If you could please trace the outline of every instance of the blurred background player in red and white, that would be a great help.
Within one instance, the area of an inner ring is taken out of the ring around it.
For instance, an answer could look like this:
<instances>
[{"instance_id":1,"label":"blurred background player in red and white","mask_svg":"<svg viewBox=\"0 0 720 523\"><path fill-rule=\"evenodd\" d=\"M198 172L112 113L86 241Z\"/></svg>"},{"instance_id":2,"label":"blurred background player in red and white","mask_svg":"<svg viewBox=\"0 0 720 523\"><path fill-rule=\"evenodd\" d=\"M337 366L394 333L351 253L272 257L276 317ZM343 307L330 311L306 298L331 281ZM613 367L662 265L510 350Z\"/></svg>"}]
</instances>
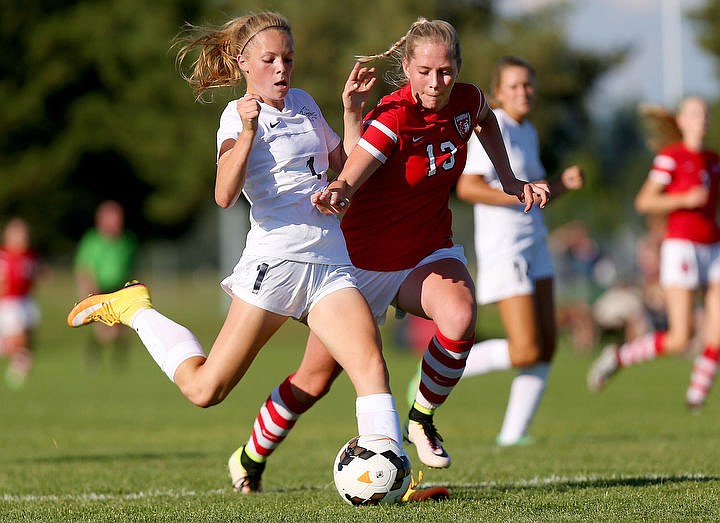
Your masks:
<instances>
[{"instance_id":1,"label":"blurred background player in red and white","mask_svg":"<svg viewBox=\"0 0 720 523\"><path fill-rule=\"evenodd\" d=\"M474 205L475 227L475 247L478 269L476 282L478 303L483 305L497 303L507 338L484 340L472 346L462 378L515 367L518 372L512 383L503 425L496 441L501 446L518 445L529 441L527 430L542 397L556 346L556 329L552 258L547 242L547 231L539 206L527 212L517 199L504 192L493 164L475 136L468 143L468 159L457 185L457 197ZM517 56L506 56L497 61L492 82L494 109L513 171L522 181L546 183L546 171L540 160L540 151L537 131L527 118L532 110L536 97L536 72L529 63ZM550 191L554 199L568 191L580 189L583 184L583 174L579 166L571 165L550 182Z\"/></svg>"},{"instance_id":2,"label":"blurred background player in red and white","mask_svg":"<svg viewBox=\"0 0 720 523\"><path fill-rule=\"evenodd\" d=\"M105 293L118 289L131 278L136 259L138 245L135 235L125 228L125 215L123 207L116 201L109 200L101 203L96 209L94 226L83 234L77 248L74 266L78 297L83 298L90 294ZM93 327L87 346L86 361L89 367L94 367L99 364L103 347L112 346L115 365L123 366L127 356L127 338L125 330L118 326L110 326L97 322Z\"/></svg>"},{"instance_id":3,"label":"blurred background player in red and white","mask_svg":"<svg viewBox=\"0 0 720 523\"><path fill-rule=\"evenodd\" d=\"M720 350L720 229L716 220L720 179L720 158L717 153L706 148L705 143L709 114L707 103L699 97L691 96L681 102L676 116L656 107L645 107L645 118L657 121L656 128L665 130L667 141L674 137L671 144L663 146L655 157L650 171L634 202L639 213L667 215L665 236L661 248L660 283L664 291L668 323L668 330L656 330L620 346L608 345L590 368L587 379L590 390L601 390L609 378L621 368L647 361L666 354L681 354L688 350L695 329L694 306L696 291L704 293L704 317L702 350L695 360L686 397L687 406L698 407L703 405L716 375Z\"/></svg>"},{"instance_id":4,"label":"blurred background player in red and white","mask_svg":"<svg viewBox=\"0 0 720 523\"><path fill-rule=\"evenodd\" d=\"M14 389L23 385L32 366L32 332L40 318L39 310L30 294L38 271L38 255L31 249L29 225L22 219L17 217L9 220L3 231L3 243L0 249L0 354L9 360L5 376L6 384Z\"/></svg>"}]
</instances>

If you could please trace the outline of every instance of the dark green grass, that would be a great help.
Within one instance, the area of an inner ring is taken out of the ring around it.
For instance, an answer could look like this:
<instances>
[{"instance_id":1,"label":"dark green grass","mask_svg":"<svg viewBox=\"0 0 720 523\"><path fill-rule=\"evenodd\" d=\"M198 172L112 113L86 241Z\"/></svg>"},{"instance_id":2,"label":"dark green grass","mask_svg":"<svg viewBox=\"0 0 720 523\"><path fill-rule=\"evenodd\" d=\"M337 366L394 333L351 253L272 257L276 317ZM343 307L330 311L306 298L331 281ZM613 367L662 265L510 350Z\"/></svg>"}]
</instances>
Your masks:
<instances>
[{"instance_id":1,"label":"dark green grass","mask_svg":"<svg viewBox=\"0 0 720 523\"><path fill-rule=\"evenodd\" d=\"M355 434L354 395L347 379L342 376L329 396L301 419L294 431L267 464L263 496L239 496L230 491L225 462L232 451L246 440L257 409L270 390L298 364L306 333L304 327L291 322L268 344L246 377L223 404L206 410L191 406L160 371L132 335L127 367L117 370L108 352L97 369L87 369L83 357L89 330L65 327L65 315L74 298L69 279L62 273L41 284L38 296L45 316L36 341L36 365L26 386L17 392L0 385L0 520L5 521L614 521L715 521L720 519L720 396L711 396L710 405L698 415L689 413L682 403L691 363L686 359L667 359L623 371L602 394L589 394L583 380L592 355L574 353L566 344L560 348L545 397L531 431L538 442L525 448L497 449L493 443L502 419L512 372L498 373L461 382L435 418L455 463L447 470L425 470L425 483L448 485L453 497L448 502L359 508L346 506L335 492L331 478L331 465L338 447ZM220 295L213 277L151 281L156 306L192 329L207 348L222 321ZM389 328L385 330L386 353L401 415L405 416L405 387L416 366L415 357L396 348ZM497 333L493 311L483 311L481 330Z\"/></svg>"}]
</instances>

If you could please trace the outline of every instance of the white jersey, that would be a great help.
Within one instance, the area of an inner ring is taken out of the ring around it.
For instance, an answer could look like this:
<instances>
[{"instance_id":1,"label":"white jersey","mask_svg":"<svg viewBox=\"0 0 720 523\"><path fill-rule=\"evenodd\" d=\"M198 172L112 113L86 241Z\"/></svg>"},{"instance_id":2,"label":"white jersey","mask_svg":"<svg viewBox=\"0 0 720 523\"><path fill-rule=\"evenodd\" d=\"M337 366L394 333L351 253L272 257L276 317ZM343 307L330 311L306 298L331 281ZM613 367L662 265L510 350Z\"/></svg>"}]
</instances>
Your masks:
<instances>
[{"instance_id":1,"label":"white jersey","mask_svg":"<svg viewBox=\"0 0 720 523\"><path fill-rule=\"evenodd\" d=\"M328 154L340 144L341 139L329 126L313 98L303 90L292 88L284 99L284 109L279 110L262 102L257 132L248 160L248 170L243 192L250 204L250 227L243 254L265 256L303 262L336 265L350 264L344 239L337 217L320 213L311 203L309 196L327 186ZM242 129L242 121L236 109L236 99L228 104L221 116L217 137L218 156L222 143L228 139L237 139Z\"/></svg>"},{"instance_id":2,"label":"white jersey","mask_svg":"<svg viewBox=\"0 0 720 523\"><path fill-rule=\"evenodd\" d=\"M528 213L524 213L524 204L506 206L483 204L474 204L475 230L475 246L477 259L491 257L505 257L516 252L520 248L525 248L534 241L547 235L547 230L540 209L535 205ZM539 140L534 126L526 120L521 123L516 122L501 109L494 109L498 121L513 172L518 179L528 182L534 182L545 178L546 172L539 158ZM502 186L492 162L478 139L473 132L468 143L468 156L463 175L482 175L490 186L502 191Z\"/></svg>"}]
</instances>

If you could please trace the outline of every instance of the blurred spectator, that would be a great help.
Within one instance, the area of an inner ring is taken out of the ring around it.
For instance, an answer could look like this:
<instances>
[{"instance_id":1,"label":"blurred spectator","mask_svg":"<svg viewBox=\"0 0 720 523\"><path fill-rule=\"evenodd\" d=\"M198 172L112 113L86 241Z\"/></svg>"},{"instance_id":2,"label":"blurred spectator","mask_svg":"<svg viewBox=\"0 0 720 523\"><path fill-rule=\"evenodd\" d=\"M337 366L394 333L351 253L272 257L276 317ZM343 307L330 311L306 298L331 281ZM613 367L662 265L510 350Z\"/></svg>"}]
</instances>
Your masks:
<instances>
[{"instance_id":1,"label":"blurred spectator","mask_svg":"<svg viewBox=\"0 0 720 523\"><path fill-rule=\"evenodd\" d=\"M12 218L5 227L3 233L3 243L0 249L0 355L10 360L4 377L8 387L17 388L23 385L32 366L32 331L40 319L39 311L30 294L38 271L38 256L30 247L30 232L27 224L22 218Z\"/></svg>"},{"instance_id":2,"label":"blurred spectator","mask_svg":"<svg viewBox=\"0 0 720 523\"><path fill-rule=\"evenodd\" d=\"M665 217L661 215L649 215L647 219L647 231L637 240L635 252L635 263L637 272L634 278L627 278L618 282L600 295L593 305L593 315L599 331L598 338L612 338L609 340L603 339L604 342L621 344L636 338L652 330L667 330L667 318L662 289L659 282L660 262L660 247L665 234Z\"/></svg>"},{"instance_id":3,"label":"blurred spectator","mask_svg":"<svg viewBox=\"0 0 720 523\"><path fill-rule=\"evenodd\" d=\"M611 262L602 256L599 246L590 235L586 225L579 221L572 221L557 228L549 235L548 240L553 256L556 269L558 327L569 336L571 345L575 350L584 351L592 349L597 341L597 333L591 305L600 294L607 281L614 278L614 270Z\"/></svg>"},{"instance_id":4,"label":"blurred spectator","mask_svg":"<svg viewBox=\"0 0 720 523\"><path fill-rule=\"evenodd\" d=\"M74 264L78 295L81 299L90 294L111 292L121 287L129 280L136 261L137 241L133 233L125 229L123 207L115 201L104 201L96 210L94 227L84 233L79 243ZM113 345L114 349L114 360L117 365L124 365L127 355L127 341L124 330L118 326L108 326L99 322L94 325L88 344L86 356L88 365L95 368L99 363L103 346Z\"/></svg>"}]
</instances>

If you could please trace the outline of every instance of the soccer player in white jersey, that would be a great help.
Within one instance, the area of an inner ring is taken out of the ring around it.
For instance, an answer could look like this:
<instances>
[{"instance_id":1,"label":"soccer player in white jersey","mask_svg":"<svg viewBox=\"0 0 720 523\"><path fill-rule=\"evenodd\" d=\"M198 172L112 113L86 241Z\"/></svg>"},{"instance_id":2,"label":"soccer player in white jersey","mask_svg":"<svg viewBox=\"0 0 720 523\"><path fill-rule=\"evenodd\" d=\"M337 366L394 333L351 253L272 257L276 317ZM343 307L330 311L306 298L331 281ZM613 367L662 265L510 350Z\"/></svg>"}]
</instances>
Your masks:
<instances>
[{"instance_id":1,"label":"soccer player in white jersey","mask_svg":"<svg viewBox=\"0 0 720 523\"><path fill-rule=\"evenodd\" d=\"M530 441L527 431L543 394L556 344L556 329L553 290L553 269L541 210L536 206L528 212L512 197L504 193L492 163L477 139L471 137L466 165L457 185L457 197L474 204L477 269L476 292L479 304L497 304L507 338L486 340L473 345L462 378L515 367L518 372L511 385L510 395L502 427L496 441L501 446L519 445ZM492 84L496 114L513 171L522 181L537 182L546 179L546 172L540 160L538 136L534 126L527 119L533 107L536 95L536 76L533 67L521 58L506 55L496 63ZM582 188L583 172L574 164L549 183L553 199L567 191Z\"/></svg>"},{"instance_id":2,"label":"soccer player in white jersey","mask_svg":"<svg viewBox=\"0 0 720 523\"><path fill-rule=\"evenodd\" d=\"M660 148L653 161L652 167L635 200L635 207L642 214L667 215L666 230L660 253L660 284L664 292L669 328L648 333L620 346L612 345L605 347L589 371L587 378L589 389L597 391L606 386L609 378L622 368L649 361L666 354L683 354L693 337L695 296L698 290L704 293L704 320L702 328L703 348L695 360L686 395L686 403L691 408L702 408L716 376L720 354L720 228L717 221L718 201L720 190L720 155L704 146L709 116L706 101L692 95L682 101L676 115L657 107L647 106L643 112L658 135L652 138Z\"/></svg>"},{"instance_id":3,"label":"soccer player in white jersey","mask_svg":"<svg viewBox=\"0 0 720 523\"><path fill-rule=\"evenodd\" d=\"M220 208L232 207L242 192L251 204L251 228L242 254L231 275L220 283L232 300L226 319L207 357L192 332L153 309L147 287L137 282L113 293L93 295L78 303L68 315L69 326L77 327L95 321L126 324L135 330L158 365L192 403L204 408L221 402L241 379L259 351L289 317L305 322L347 373L357 392L356 412L359 434L384 434L401 443L402 436L374 317L350 273L350 261L337 217L323 214L313 207L310 196L326 187L328 168L340 173L347 154L359 139L363 106L375 81L374 70L355 64L343 91L345 142L330 128L312 97L302 90L289 87L295 54L289 22L277 13L259 13L233 19L220 28L194 28L199 34L178 52L180 66L191 51L200 50L188 79L198 98L209 88L239 85L243 79L248 89L243 97L228 104L221 117L217 138L218 153L215 199ZM230 458L229 465L234 490L244 493L261 491L260 474L246 468L254 464L239 448ZM280 398L274 406L285 410L306 393L287 382L288 405Z\"/></svg>"}]
</instances>

